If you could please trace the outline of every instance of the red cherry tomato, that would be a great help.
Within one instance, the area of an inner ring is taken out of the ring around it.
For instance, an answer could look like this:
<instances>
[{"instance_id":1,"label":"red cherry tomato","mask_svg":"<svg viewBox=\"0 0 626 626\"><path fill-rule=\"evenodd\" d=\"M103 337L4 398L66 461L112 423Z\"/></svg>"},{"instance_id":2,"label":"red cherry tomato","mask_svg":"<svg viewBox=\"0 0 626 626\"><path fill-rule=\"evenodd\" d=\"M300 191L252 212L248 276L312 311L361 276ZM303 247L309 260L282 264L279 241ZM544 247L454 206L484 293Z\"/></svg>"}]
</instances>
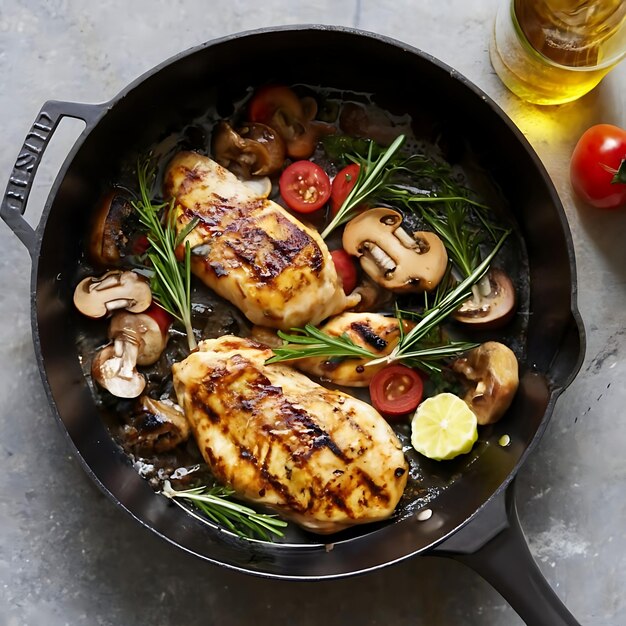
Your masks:
<instances>
[{"instance_id":1,"label":"red cherry tomato","mask_svg":"<svg viewBox=\"0 0 626 626\"><path fill-rule=\"evenodd\" d=\"M344 291L346 295L350 294L355 288L357 284L357 271L355 263L352 257L343 249L331 250L331 254L337 273L341 279Z\"/></svg>"},{"instance_id":2,"label":"red cherry tomato","mask_svg":"<svg viewBox=\"0 0 626 626\"><path fill-rule=\"evenodd\" d=\"M356 183L361 167L357 164L350 164L344 168L337 174L332 183L330 203L332 214L335 215L339 210L348 195Z\"/></svg>"},{"instance_id":3,"label":"red cherry tomato","mask_svg":"<svg viewBox=\"0 0 626 626\"><path fill-rule=\"evenodd\" d=\"M572 185L576 193L584 200L596 208L613 209L626 205L626 130L607 124L599 124L588 129L580 138L573 152L570 167L570 174ZM617 170L621 171L621 182L612 182Z\"/></svg>"},{"instance_id":4,"label":"red cherry tomato","mask_svg":"<svg viewBox=\"0 0 626 626\"><path fill-rule=\"evenodd\" d=\"M163 335L166 335L173 321L173 316L160 306L153 301L149 308L144 313L152 318L158 325Z\"/></svg>"},{"instance_id":5,"label":"red cherry tomato","mask_svg":"<svg viewBox=\"0 0 626 626\"><path fill-rule=\"evenodd\" d=\"M422 402L423 390L423 382L421 376L414 370L403 365L390 365L377 372L370 382L369 389L373 406L384 416L388 418L396 418L404 415L414 410Z\"/></svg>"},{"instance_id":6,"label":"red cherry tomato","mask_svg":"<svg viewBox=\"0 0 626 626\"><path fill-rule=\"evenodd\" d=\"M319 165L306 160L301 160L293 163L284 170L279 180L280 193L287 204L292 210L302 213L309 213L319 209L327 202L330 196L331 188L329 177Z\"/></svg>"}]
</instances>

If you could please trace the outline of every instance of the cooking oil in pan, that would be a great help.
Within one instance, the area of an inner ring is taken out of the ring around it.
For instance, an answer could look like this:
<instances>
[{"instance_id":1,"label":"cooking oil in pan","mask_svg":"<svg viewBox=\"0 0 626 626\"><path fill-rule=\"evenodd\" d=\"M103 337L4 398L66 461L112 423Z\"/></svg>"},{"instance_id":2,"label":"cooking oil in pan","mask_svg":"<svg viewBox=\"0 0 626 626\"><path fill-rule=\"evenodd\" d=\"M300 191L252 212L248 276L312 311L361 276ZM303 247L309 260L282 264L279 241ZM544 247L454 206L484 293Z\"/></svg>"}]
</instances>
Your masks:
<instances>
[{"instance_id":1,"label":"cooking oil in pan","mask_svg":"<svg viewBox=\"0 0 626 626\"><path fill-rule=\"evenodd\" d=\"M490 53L493 67L506 86L523 99L538 104L558 104L574 100L591 90L626 54L626 0L502 0L496 19Z\"/></svg>"}]
</instances>

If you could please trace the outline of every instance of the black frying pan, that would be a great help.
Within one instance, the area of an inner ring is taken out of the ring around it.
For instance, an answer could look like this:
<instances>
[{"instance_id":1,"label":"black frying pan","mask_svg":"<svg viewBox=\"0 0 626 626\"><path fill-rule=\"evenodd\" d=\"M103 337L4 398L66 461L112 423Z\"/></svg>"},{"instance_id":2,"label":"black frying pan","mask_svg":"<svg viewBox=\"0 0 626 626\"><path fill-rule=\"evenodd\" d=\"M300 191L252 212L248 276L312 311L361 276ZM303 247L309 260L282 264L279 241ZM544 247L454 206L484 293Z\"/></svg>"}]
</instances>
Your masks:
<instances>
[{"instance_id":1,"label":"black frying pan","mask_svg":"<svg viewBox=\"0 0 626 626\"><path fill-rule=\"evenodd\" d=\"M32 259L32 323L36 352L49 401L86 471L113 501L161 537L205 559L241 571L269 577L315 581L370 571L416 554L446 555L470 565L500 591L527 623L540 625L577 624L542 577L528 550L516 514L513 477L543 433L558 397L579 370L584 350L584 332L574 299L576 288L573 247L560 201L541 163L518 129L486 95L440 62L412 48L383 37L343 28L305 26L258 31L210 42L178 56L144 75L107 104L93 105L49 101L43 107L20 151L0 209L0 215L30 251ZM233 101L249 87L268 82L303 83L376 94L389 109L408 113L460 141L507 199L524 241L528 257L530 280L526 356L516 400L503 421L481 432L481 442L463 466L438 465L446 487L429 506L434 514L426 522L409 515L378 525L360 527L328 539L297 532L284 543L247 542L199 522L155 493L133 468L105 428L79 365L76 343L76 315L71 305L76 268L82 257L88 212L131 155L191 121L211 104L228 116ZM87 124L54 182L38 229L34 230L22 219L33 178L45 148L61 117L81 118ZM496 444L504 432L512 438L506 449Z\"/></svg>"}]
</instances>

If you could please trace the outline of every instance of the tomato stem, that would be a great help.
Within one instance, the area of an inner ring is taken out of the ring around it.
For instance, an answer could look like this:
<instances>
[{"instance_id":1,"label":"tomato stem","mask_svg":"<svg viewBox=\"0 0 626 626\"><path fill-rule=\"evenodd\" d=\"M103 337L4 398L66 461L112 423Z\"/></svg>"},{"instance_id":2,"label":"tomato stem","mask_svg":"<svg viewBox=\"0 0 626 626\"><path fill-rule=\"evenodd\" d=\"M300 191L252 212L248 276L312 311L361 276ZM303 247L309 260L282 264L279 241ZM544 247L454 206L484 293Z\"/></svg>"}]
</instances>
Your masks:
<instances>
[{"instance_id":1,"label":"tomato stem","mask_svg":"<svg viewBox=\"0 0 626 626\"><path fill-rule=\"evenodd\" d=\"M622 159L619 167L617 171L614 171L614 176L611 182L613 184L626 184L626 158Z\"/></svg>"}]
</instances>

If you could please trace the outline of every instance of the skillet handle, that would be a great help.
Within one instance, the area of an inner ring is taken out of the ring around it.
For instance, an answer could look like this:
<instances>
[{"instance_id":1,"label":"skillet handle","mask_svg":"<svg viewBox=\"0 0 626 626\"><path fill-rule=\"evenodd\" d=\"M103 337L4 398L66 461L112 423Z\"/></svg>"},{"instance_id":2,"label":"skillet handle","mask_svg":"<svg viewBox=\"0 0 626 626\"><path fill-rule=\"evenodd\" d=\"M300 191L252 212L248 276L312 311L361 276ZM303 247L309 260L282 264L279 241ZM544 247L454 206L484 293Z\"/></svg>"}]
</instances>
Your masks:
<instances>
[{"instance_id":1,"label":"skillet handle","mask_svg":"<svg viewBox=\"0 0 626 626\"><path fill-rule=\"evenodd\" d=\"M434 549L430 554L454 559L470 567L495 588L527 624L533 626L580 626L546 581L530 552L518 518L515 496L515 480L508 488L493 499L470 523Z\"/></svg>"},{"instance_id":2,"label":"skillet handle","mask_svg":"<svg viewBox=\"0 0 626 626\"><path fill-rule=\"evenodd\" d=\"M0 216L25 246L32 257L35 253L36 245L35 231L23 217L36 172L52 135L63 117L69 117L84 120L88 128L92 127L107 105L85 104L50 100L44 104L25 139L16 160L0 206Z\"/></svg>"}]
</instances>

